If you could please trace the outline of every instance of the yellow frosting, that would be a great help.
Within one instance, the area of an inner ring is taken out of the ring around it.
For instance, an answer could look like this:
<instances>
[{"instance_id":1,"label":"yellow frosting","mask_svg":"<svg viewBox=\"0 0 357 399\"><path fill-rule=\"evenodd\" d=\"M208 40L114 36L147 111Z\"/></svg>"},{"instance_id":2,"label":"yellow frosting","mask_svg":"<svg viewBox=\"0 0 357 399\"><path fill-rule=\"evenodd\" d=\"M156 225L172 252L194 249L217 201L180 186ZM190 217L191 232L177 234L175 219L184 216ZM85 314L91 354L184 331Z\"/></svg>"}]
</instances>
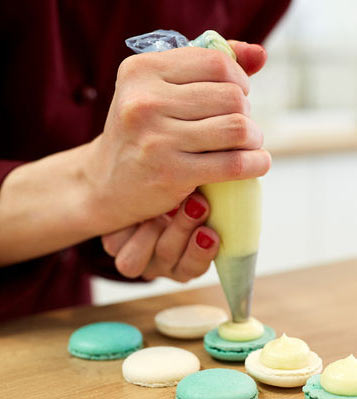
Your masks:
<instances>
[{"instance_id":1,"label":"yellow frosting","mask_svg":"<svg viewBox=\"0 0 357 399\"><path fill-rule=\"evenodd\" d=\"M301 369L309 365L309 360L310 350L308 345L301 339L288 337L284 334L279 338L267 343L264 347L261 353L260 358L261 363L267 367L274 369L287 370L294 370Z\"/></svg>"},{"instance_id":2,"label":"yellow frosting","mask_svg":"<svg viewBox=\"0 0 357 399\"><path fill-rule=\"evenodd\" d=\"M254 318L249 318L246 322L237 323L230 321L224 323L219 326L218 330L219 336L223 339L230 341L248 341L256 339L260 337L264 334L264 328L263 324Z\"/></svg>"},{"instance_id":3,"label":"yellow frosting","mask_svg":"<svg viewBox=\"0 0 357 399\"><path fill-rule=\"evenodd\" d=\"M210 215L208 219L208 225L212 227L219 235L221 239L220 247L218 257L234 257L245 256L256 253L258 249L261 223L261 191L260 182L256 179L242 180L211 184L199 187L207 199L210 205Z\"/></svg>"},{"instance_id":4,"label":"yellow frosting","mask_svg":"<svg viewBox=\"0 0 357 399\"><path fill-rule=\"evenodd\" d=\"M219 258L247 256L257 252L259 242L261 219L261 193L260 182L256 179L249 179L217 183L201 186L201 190L208 200L210 205L210 214L208 220L208 224L219 234L221 241L216 265L218 269L220 264ZM213 48L222 51L236 60L236 56L229 44L224 38L215 31L210 30L205 32L192 42L191 45L209 48Z\"/></svg>"},{"instance_id":5,"label":"yellow frosting","mask_svg":"<svg viewBox=\"0 0 357 399\"><path fill-rule=\"evenodd\" d=\"M337 361L328 365L322 374L320 380L321 386L327 391L331 393L336 395L351 396L357 396L357 360L352 354L348 357Z\"/></svg>"}]
</instances>

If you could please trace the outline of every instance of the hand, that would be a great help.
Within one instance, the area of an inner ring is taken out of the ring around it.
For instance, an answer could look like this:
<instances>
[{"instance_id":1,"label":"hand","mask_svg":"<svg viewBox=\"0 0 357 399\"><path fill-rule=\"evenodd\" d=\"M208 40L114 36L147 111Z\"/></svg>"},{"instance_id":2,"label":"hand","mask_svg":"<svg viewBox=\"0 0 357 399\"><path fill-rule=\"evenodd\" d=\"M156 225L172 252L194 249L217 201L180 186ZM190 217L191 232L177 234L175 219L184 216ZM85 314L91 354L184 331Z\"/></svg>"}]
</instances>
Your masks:
<instances>
[{"instance_id":1,"label":"hand","mask_svg":"<svg viewBox=\"0 0 357 399\"><path fill-rule=\"evenodd\" d=\"M93 207L93 220L100 235L156 217L176 207L199 185L222 181L255 177L265 174L270 166L270 155L260 148L263 140L259 129L249 117L249 104L246 96L249 90L248 76L239 63L253 71L262 66L265 60L265 54L261 47L231 41L232 48L237 52L238 63L220 51L197 48L182 48L159 53L150 53L131 56L122 63L118 72L115 92L103 133L91 143L86 159L86 175L88 179Z\"/></svg>"},{"instance_id":2,"label":"hand","mask_svg":"<svg viewBox=\"0 0 357 399\"><path fill-rule=\"evenodd\" d=\"M160 276L168 277L174 280L185 282L204 273L209 267L211 261L216 255L219 245L219 238L214 231L202 225L209 214L209 206L202 194L194 193L176 210L168 215L163 215L145 222L102 237L103 246L107 253L115 258L115 265L120 273L129 278L141 276L145 279L150 280Z\"/></svg>"}]
</instances>

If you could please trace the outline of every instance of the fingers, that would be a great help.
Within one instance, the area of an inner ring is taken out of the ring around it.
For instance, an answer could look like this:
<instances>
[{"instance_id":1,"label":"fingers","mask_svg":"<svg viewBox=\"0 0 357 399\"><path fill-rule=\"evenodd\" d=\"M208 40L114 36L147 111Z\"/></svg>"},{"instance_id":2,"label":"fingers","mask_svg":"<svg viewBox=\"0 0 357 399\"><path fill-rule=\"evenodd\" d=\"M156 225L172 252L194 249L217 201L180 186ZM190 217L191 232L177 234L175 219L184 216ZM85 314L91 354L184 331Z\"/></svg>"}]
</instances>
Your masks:
<instances>
[{"instance_id":1,"label":"fingers","mask_svg":"<svg viewBox=\"0 0 357 399\"><path fill-rule=\"evenodd\" d=\"M215 152L200 154L185 154L188 162L187 168L192 171L189 177L195 182L199 181L199 185L217 182L246 179L262 176L270 169L271 163L271 155L266 151L262 149L249 151L243 150L235 150L223 152Z\"/></svg>"},{"instance_id":2,"label":"fingers","mask_svg":"<svg viewBox=\"0 0 357 399\"><path fill-rule=\"evenodd\" d=\"M162 234L156 245L155 254L151 263L144 274L144 278L151 279L157 276L170 276L175 265L177 264L185 250L188 242L194 230L204 222L208 215L209 205L203 196L198 193L194 193L182 204L171 222Z\"/></svg>"},{"instance_id":3,"label":"fingers","mask_svg":"<svg viewBox=\"0 0 357 399\"><path fill-rule=\"evenodd\" d=\"M162 112L170 117L186 120L197 120L214 116L235 113L249 115L250 107L248 100L240 86L230 83L223 83L201 82L199 83L194 83L177 86L170 85L166 91L169 100L166 105L166 110L163 106ZM175 103L174 107L171 105Z\"/></svg>"},{"instance_id":4,"label":"fingers","mask_svg":"<svg viewBox=\"0 0 357 399\"><path fill-rule=\"evenodd\" d=\"M185 47L159 53L161 63L157 62L157 67L160 71L161 77L169 83L178 84L184 84L196 82L227 82L234 83L240 86L246 95L249 91L249 82L248 77L241 67L228 55L218 50L206 49L195 47Z\"/></svg>"},{"instance_id":5,"label":"fingers","mask_svg":"<svg viewBox=\"0 0 357 399\"><path fill-rule=\"evenodd\" d=\"M110 255L114 257L116 256L120 249L128 240L134 233L137 228L137 225L134 225L116 232L105 235L101 237L102 244L105 251Z\"/></svg>"},{"instance_id":6,"label":"fingers","mask_svg":"<svg viewBox=\"0 0 357 399\"><path fill-rule=\"evenodd\" d=\"M265 50L261 45L253 44L249 44L244 42L240 42L232 40L228 41L233 50L236 54L238 63L249 76L259 71L263 67L265 63L267 58L267 54Z\"/></svg>"},{"instance_id":7,"label":"fingers","mask_svg":"<svg viewBox=\"0 0 357 399\"><path fill-rule=\"evenodd\" d=\"M164 217L159 217L155 219L146 221L140 225L132 236L120 250L115 260L115 264L119 272L123 275L129 278L134 278L141 275L150 261L152 257L158 239L168 223L167 219Z\"/></svg>"},{"instance_id":8,"label":"fingers","mask_svg":"<svg viewBox=\"0 0 357 399\"><path fill-rule=\"evenodd\" d=\"M236 113L203 119L198 121L185 121L171 120L167 128L168 133L170 128L181 133L175 136L179 138L178 145L181 151L195 153L214 151L223 151L237 149L244 149L248 150L259 149L263 143L263 134L259 127L250 119L243 115Z\"/></svg>"},{"instance_id":9,"label":"fingers","mask_svg":"<svg viewBox=\"0 0 357 399\"><path fill-rule=\"evenodd\" d=\"M210 265L210 263L215 257L219 248L219 237L215 232L207 227L202 226L195 230L190 239L186 250L175 269L173 273L173 279L184 282L201 275L207 271Z\"/></svg>"}]
</instances>

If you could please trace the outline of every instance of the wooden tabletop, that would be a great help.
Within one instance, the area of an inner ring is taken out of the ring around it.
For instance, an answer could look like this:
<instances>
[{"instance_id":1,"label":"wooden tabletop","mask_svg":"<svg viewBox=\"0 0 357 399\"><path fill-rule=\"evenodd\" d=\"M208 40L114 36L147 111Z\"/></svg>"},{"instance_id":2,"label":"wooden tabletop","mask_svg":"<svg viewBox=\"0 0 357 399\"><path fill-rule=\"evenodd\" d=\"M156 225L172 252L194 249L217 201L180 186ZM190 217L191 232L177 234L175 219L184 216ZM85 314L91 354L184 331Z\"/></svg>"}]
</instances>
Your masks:
<instances>
[{"instance_id":1,"label":"wooden tabletop","mask_svg":"<svg viewBox=\"0 0 357 399\"><path fill-rule=\"evenodd\" d=\"M175 388L158 388L154 389L139 387L126 383L123 379L121 371L122 360L112 361L88 361L71 357L67 352L68 338L75 329L85 324L98 321L115 320L135 324L143 333L146 346L173 345L187 349L195 353L201 360L202 369L217 367L234 368L244 372L244 365L214 361L204 350L201 340L182 341L164 337L155 331L153 316L160 310L171 306L196 303L212 304L227 307L219 285L194 290L100 307L87 307L50 312L1 325L0 332L1 363L0 368L0 398L13 399L67 399L71 398L170 399L175 399ZM255 285L253 312L256 317L276 329L278 334L285 332L289 335L299 337L307 341L311 348L321 356L325 364L353 353L357 355L357 261L346 261L327 266L318 267L258 278ZM303 398L301 389L280 389L259 385L260 399Z\"/></svg>"}]
</instances>

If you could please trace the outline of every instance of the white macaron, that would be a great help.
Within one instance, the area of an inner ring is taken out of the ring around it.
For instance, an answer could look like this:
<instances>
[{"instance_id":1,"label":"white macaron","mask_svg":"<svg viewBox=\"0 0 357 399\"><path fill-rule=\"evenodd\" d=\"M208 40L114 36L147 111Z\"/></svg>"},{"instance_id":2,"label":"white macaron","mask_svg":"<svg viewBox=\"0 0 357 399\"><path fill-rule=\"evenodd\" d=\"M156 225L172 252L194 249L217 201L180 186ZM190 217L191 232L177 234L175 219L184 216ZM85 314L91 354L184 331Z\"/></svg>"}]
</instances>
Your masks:
<instances>
[{"instance_id":1,"label":"white macaron","mask_svg":"<svg viewBox=\"0 0 357 399\"><path fill-rule=\"evenodd\" d=\"M267 343L264 348L253 352L245 359L245 366L248 374L257 380L266 384L281 387L296 387L304 385L310 377L322 371L322 359L314 352L312 352L306 342L298 338L293 338L283 334L281 337Z\"/></svg>"},{"instance_id":2,"label":"white macaron","mask_svg":"<svg viewBox=\"0 0 357 399\"><path fill-rule=\"evenodd\" d=\"M180 348L165 346L159 346L142 349L128 356L123 363L122 370L125 380L133 384L152 388L174 386L183 378L188 375L199 371L200 367L200 362L196 355L186 350Z\"/></svg>"},{"instance_id":3,"label":"white macaron","mask_svg":"<svg viewBox=\"0 0 357 399\"><path fill-rule=\"evenodd\" d=\"M171 337L183 339L190 339L201 338L209 331L215 328L220 324L228 320L227 313L222 309L218 307L206 305L195 304L195 305L180 306L169 308L159 312L155 317L156 328L163 334Z\"/></svg>"}]
</instances>

